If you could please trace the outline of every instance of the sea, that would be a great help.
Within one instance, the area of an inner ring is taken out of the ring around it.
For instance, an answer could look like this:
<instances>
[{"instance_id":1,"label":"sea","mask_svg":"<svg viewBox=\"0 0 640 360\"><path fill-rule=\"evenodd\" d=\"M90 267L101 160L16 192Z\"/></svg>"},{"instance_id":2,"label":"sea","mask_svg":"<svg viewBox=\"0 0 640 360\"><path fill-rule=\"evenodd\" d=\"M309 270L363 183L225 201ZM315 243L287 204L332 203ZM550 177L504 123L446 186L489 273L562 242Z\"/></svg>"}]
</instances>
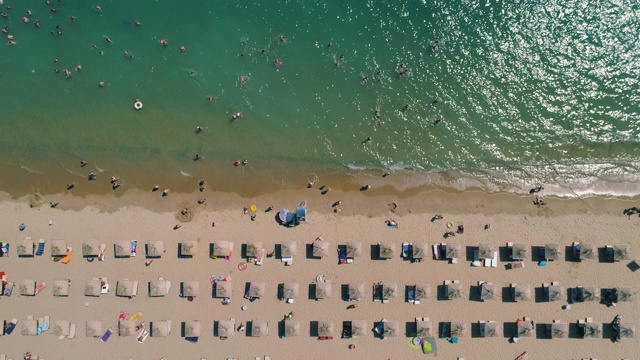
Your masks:
<instances>
[{"instance_id":1,"label":"sea","mask_svg":"<svg viewBox=\"0 0 640 360\"><path fill-rule=\"evenodd\" d=\"M562 196L638 196L640 191L640 3L632 0L607 1L383 0L342 1L296 0L204 0L172 1L4 0L0 22L7 43L0 44L0 173L0 190L14 194L65 189L67 182L96 191L109 187L109 177L118 176L123 189L188 182L195 190L198 179L208 179L209 186L232 190L244 181L244 188L305 186L307 180L330 176L363 177L402 173L402 189L428 185L460 191L468 189L525 194L534 186L544 186L546 193ZM97 174L99 186L85 184L89 172ZM133 109L136 99L144 105L141 110ZM234 166L235 161L247 159L247 165Z\"/></svg>"}]
</instances>

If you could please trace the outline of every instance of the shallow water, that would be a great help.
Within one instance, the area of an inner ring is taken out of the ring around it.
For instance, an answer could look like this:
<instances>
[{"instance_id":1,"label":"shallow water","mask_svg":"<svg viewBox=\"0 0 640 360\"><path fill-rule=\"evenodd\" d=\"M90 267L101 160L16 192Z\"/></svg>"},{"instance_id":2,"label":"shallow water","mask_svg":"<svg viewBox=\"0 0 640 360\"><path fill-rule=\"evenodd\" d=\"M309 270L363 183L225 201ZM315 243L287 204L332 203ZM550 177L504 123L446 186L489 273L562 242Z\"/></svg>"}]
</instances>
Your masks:
<instances>
[{"instance_id":1,"label":"shallow water","mask_svg":"<svg viewBox=\"0 0 640 360\"><path fill-rule=\"evenodd\" d=\"M19 169L20 179L3 186L24 186L40 174L74 179L94 170L127 178L127 186L148 186L139 173L161 173L165 178L219 174L210 167L230 167L236 159L251 159L253 179L275 181L284 173L298 174L347 172L356 174L362 169L416 170L406 187L432 183L458 189L478 187L492 191L527 192L531 186L542 182L548 191L564 195L607 194L640 195L640 117L638 101L640 9L635 2L516 2L377 1L355 2L287 1L190 1L188 5L169 1L101 2L102 12L96 12L92 1L52 2L59 10L53 14L43 2L7 2L9 19L0 19L18 44L2 47L0 54L0 96L3 108L0 126L1 167ZM28 6L35 12L28 25L21 22ZM141 112L132 108L136 97L145 103ZM73 74L67 79L55 69L69 69ZM78 161L88 159L90 166L80 170ZM238 121L229 121L236 111L244 114ZM50 35L60 24L63 35ZM199 124L207 129L199 135L194 130ZM191 160L196 153L204 157L198 163ZM158 43L164 37L170 42L166 48ZM400 77L402 63L410 73ZM275 59L283 60L280 69L274 66Z\"/></svg>"}]
</instances>

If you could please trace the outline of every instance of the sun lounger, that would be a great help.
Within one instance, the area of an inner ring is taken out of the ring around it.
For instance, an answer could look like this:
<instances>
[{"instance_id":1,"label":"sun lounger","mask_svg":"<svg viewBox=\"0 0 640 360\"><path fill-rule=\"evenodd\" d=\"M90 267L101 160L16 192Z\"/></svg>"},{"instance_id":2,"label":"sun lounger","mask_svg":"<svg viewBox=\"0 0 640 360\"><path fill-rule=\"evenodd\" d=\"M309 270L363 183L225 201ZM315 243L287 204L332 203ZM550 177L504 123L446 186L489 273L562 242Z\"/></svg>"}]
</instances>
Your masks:
<instances>
[{"instance_id":1,"label":"sun lounger","mask_svg":"<svg viewBox=\"0 0 640 360\"><path fill-rule=\"evenodd\" d=\"M408 286L407 291L407 297L409 302L414 302L415 304L415 286L411 285L412 286Z\"/></svg>"},{"instance_id":2,"label":"sun lounger","mask_svg":"<svg viewBox=\"0 0 640 360\"><path fill-rule=\"evenodd\" d=\"M4 289L3 293L5 297L6 296L11 296L14 288L14 283L12 282L6 282L8 283L3 283Z\"/></svg>"},{"instance_id":3,"label":"sun lounger","mask_svg":"<svg viewBox=\"0 0 640 360\"><path fill-rule=\"evenodd\" d=\"M405 242L405 243L402 244L402 256L403 258L407 258L409 257L410 249L410 244Z\"/></svg>"},{"instance_id":4,"label":"sun lounger","mask_svg":"<svg viewBox=\"0 0 640 360\"><path fill-rule=\"evenodd\" d=\"M289 257L283 257L282 256L281 261L284 262L285 266L291 266L292 264L293 257L291 256L287 256Z\"/></svg>"},{"instance_id":5,"label":"sun lounger","mask_svg":"<svg viewBox=\"0 0 640 360\"><path fill-rule=\"evenodd\" d=\"M74 339L76 334L76 324L71 324L70 327L70 331L68 337L68 339Z\"/></svg>"},{"instance_id":6,"label":"sun lounger","mask_svg":"<svg viewBox=\"0 0 640 360\"><path fill-rule=\"evenodd\" d=\"M106 278L102 278L100 279L101 283L101 294L107 294L109 290L109 286L108 279Z\"/></svg>"},{"instance_id":7,"label":"sun lounger","mask_svg":"<svg viewBox=\"0 0 640 360\"><path fill-rule=\"evenodd\" d=\"M101 244L99 253L98 258L99 261L103 261L105 258L105 256L106 244Z\"/></svg>"},{"instance_id":8,"label":"sun lounger","mask_svg":"<svg viewBox=\"0 0 640 360\"><path fill-rule=\"evenodd\" d=\"M6 335L10 335L14 330L18 322L19 321L15 318L14 318L9 322L5 321L4 323L3 334Z\"/></svg>"},{"instance_id":9,"label":"sun lounger","mask_svg":"<svg viewBox=\"0 0 640 360\"><path fill-rule=\"evenodd\" d=\"M137 241L133 240L135 241L131 241L131 256L134 257L137 255Z\"/></svg>"},{"instance_id":10,"label":"sun lounger","mask_svg":"<svg viewBox=\"0 0 640 360\"><path fill-rule=\"evenodd\" d=\"M339 265L340 264L345 264L347 263L347 259L346 252L340 248L338 248Z\"/></svg>"},{"instance_id":11,"label":"sun lounger","mask_svg":"<svg viewBox=\"0 0 640 360\"><path fill-rule=\"evenodd\" d=\"M144 343L144 342L149 335L149 332L145 329L143 328L139 334L137 338L137 341L140 343Z\"/></svg>"},{"instance_id":12,"label":"sun lounger","mask_svg":"<svg viewBox=\"0 0 640 360\"><path fill-rule=\"evenodd\" d=\"M511 269L515 269L524 267L524 262L518 261L511 263Z\"/></svg>"},{"instance_id":13,"label":"sun lounger","mask_svg":"<svg viewBox=\"0 0 640 360\"><path fill-rule=\"evenodd\" d=\"M61 261L63 264L67 264L71 259L73 252L73 251L71 247L68 247L66 256L61 259Z\"/></svg>"},{"instance_id":14,"label":"sun lounger","mask_svg":"<svg viewBox=\"0 0 640 360\"><path fill-rule=\"evenodd\" d=\"M43 325L43 329L44 331L48 331L50 327L50 316L46 315L45 317L44 315Z\"/></svg>"},{"instance_id":15,"label":"sun lounger","mask_svg":"<svg viewBox=\"0 0 640 360\"><path fill-rule=\"evenodd\" d=\"M100 340L102 343L106 343L109 339L113 333L112 329L107 329L103 336L100 339Z\"/></svg>"},{"instance_id":16,"label":"sun lounger","mask_svg":"<svg viewBox=\"0 0 640 360\"><path fill-rule=\"evenodd\" d=\"M200 337L185 337L185 341L186 340L190 342L194 342L192 343L198 342L199 338Z\"/></svg>"},{"instance_id":17,"label":"sun lounger","mask_svg":"<svg viewBox=\"0 0 640 360\"><path fill-rule=\"evenodd\" d=\"M432 246L434 257L436 259L440 259L439 245L435 244Z\"/></svg>"},{"instance_id":18,"label":"sun lounger","mask_svg":"<svg viewBox=\"0 0 640 360\"><path fill-rule=\"evenodd\" d=\"M8 243L0 243L1 244L0 249L0 257L8 257L9 255L10 244Z\"/></svg>"},{"instance_id":19,"label":"sun lounger","mask_svg":"<svg viewBox=\"0 0 640 360\"><path fill-rule=\"evenodd\" d=\"M43 282L41 283L36 287L35 294L36 295L46 288L46 284Z\"/></svg>"},{"instance_id":20,"label":"sun lounger","mask_svg":"<svg viewBox=\"0 0 640 360\"><path fill-rule=\"evenodd\" d=\"M42 256L44 251L45 245L45 241L44 239L40 239L38 245L36 252L36 256Z\"/></svg>"}]
</instances>

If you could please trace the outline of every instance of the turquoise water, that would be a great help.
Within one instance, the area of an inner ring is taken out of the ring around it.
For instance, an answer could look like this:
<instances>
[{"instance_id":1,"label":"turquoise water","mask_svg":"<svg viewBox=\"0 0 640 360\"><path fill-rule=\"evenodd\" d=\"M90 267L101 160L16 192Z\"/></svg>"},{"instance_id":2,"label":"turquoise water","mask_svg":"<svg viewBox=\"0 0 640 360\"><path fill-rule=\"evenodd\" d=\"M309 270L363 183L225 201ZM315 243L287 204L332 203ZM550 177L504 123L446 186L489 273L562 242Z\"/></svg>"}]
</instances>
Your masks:
<instances>
[{"instance_id":1,"label":"turquoise water","mask_svg":"<svg viewBox=\"0 0 640 360\"><path fill-rule=\"evenodd\" d=\"M412 185L430 183L462 189L473 186L493 191L527 192L530 186L543 182L548 191L560 194L640 194L640 95L638 83L640 76L640 6L632 1L603 2L387 1L134 1L103 1L97 13L94 1L52 1L55 13L42 1L6 1L8 19L0 18L18 43L0 47L0 78L2 167L24 169L22 183L37 175L60 174L72 179L95 169L123 177L128 185L141 185L140 174L152 168L167 177L189 175L203 178L215 167L230 166L237 159L249 158L255 176L273 181L282 172L314 173L387 169L416 171ZM145 103L141 112L132 108L136 97ZM28 8L34 13L29 24L21 22ZM88 159L90 167L79 169L78 161ZM238 121L229 121L236 111L244 114ZM63 35L50 35L59 24ZM191 160L196 153L204 157L198 163ZM401 63L410 71L400 77ZM276 69L274 59L282 59L283 65ZM168 47L160 46L160 39L168 39ZM67 80L62 69L69 69L72 74ZM207 129L195 135L196 125Z\"/></svg>"}]
</instances>

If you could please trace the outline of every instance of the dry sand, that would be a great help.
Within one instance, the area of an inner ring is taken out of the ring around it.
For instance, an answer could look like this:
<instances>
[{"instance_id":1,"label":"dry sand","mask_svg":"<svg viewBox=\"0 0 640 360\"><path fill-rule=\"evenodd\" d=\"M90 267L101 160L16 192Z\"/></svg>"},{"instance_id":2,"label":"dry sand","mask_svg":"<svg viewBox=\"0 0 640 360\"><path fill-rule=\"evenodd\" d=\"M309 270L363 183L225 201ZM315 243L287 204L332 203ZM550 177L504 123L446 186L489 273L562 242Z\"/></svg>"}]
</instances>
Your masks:
<instances>
[{"instance_id":1,"label":"dry sand","mask_svg":"<svg viewBox=\"0 0 640 360\"><path fill-rule=\"evenodd\" d=\"M402 242L456 242L473 248L483 241L503 247L508 241L540 245L553 241L568 247L574 241L598 244L632 244L632 257L640 232L640 218L622 216L622 210L638 204L632 201L596 199L574 200L547 199L550 208L539 209L531 204L532 198L476 193L449 195L436 191L401 197L373 192L333 193L323 196L316 190L279 192L248 200L231 194L208 194L205 205L195 204L201 194L172 194L168 197L133 190L121 197L56 195L42 198L44 206L29 208L29 198L12 200L7 194L0 196L0 239L11 243L10 257L0 258L0 271L6 271L10 282L31 279L48 283L46 290L34 297L23 297L16 290L11 297L0 297L2 319L51 316L51 320L64 319L78 325L76 339L60 340L49 331L35 337L20 335L20 322L14 334L0 337L0 352L17 359L27 350L46 359L223 359L227 358L250 359L268 354L273 359L338 359L349 358L398 359L430 357L408 346L414 317L430 317L433 322L466 321L468 334L457 345L438 338L438 357L444 359L512 359L527 350L531 359L636 358L639 338L614 343L609 339L563 339L525 338L514 344L509 343L511 323L526 315L541 325L556 319L575 324L577 320L592 317L597 322L609 324L616 314L623 314L625 322L640 323L640 306L637 302L619 303L615 309L596 303L574 304L570 310L561 309L566 302L479 302L472 291L478 280L490 281L502 288L514 283L537 286L555 280L567 287L593 285L604 287L629 286L640 290L639 272L631 272L626 262L604 263L594 260L574 262L562 259L541 268L526 260L524 269L506 270L502 260L497 268L473 268L464 255L456 265L430 259L420 263L404 262L399 256L388 260L371 260L371 245L384 241L393 241L399 255ZM137 343L135 337L112 337L106 344L85 336L85 321L99 320L116 331L119 312L142 312L145 323L168 319L174 323L169 338L148 338L144 344ZM292 267L286 267L276 258L265 259L263 266L249 265L247 271L239 272L241 245L252 240L262 240L268 252L283 240L297 240L299 248ZM372 330L364 337L347 340L339 339L343 320L367 320L370 328L382 318L400 322L401 336L384 340L374 338ZM255 339L241 332L226 341L213 337L214 320L233 318L239 323L254 319L269 321L269 336ZM274 222L275 212L266 213L262 210L273 203L277 209L292 208L306 198L309 209L309 222L295 228L285 228ZM211 297L208 277L219 274L230 276L235 287L231 306ZM336 246L350 240L363 241L365 255L349 265L338 265ZM17 258L17 241L27 236L48 241L43 257ZM434 297L417 305L404 302L405 286L419 282L431 284ZM335 285L333 298L317 302L309 298L309 286L320 273ZM81 257L82 240L94 238L107 245L106 261L88 262ZM340 294L341 284L365 282L366 297L349 311ZM386 304L372 301L372 283L380 281L398 283L400 295ZM448 301L436 299L438 285L453 279L461 280L466 292L465 298ZM96 299L83 296L85 279L96 277L109 277L111 292ZM51 239L66 239L75 252L69 264L50 261ZM290 310L301 323L301 336L278 339L278 323ZM321 341L310 335L310 321L333 320L335 332L333 341ZM305 259L305 247L320 235L331 244L329 256L322 259ZM221 240L235 242L234 256L229 260L208 258L209 243ZM203 327L199 343L189 343L180 337L180 322L200 319ZM116 280L129 277L140 282L138 296L132 299L115 297ZM139 242L137 258L114 259L113 242L134 239ZM499 338L476 338L473 325L479 320L495 320L501 325ZM167 253L145 268L144 243L164 239ZM291 305L277 299L278 283L298 282L301 296ZM173 282L169 295L162 298L148 298L147 282L162 277ZM266 296L252 303L242 297L246 281L266 281ZM198 280L202 292L192 303L178 296L180 281ZM198 253L193 259L177 259L178 242L187 240L198 241ZM72 283L69 298L53 298L52 284L55 279L70 279ZM449 221L465 223L465 233L444 241L442 236ZM187 206L194 212L192 221L173 231L180 208ZM258 205L258 218L253 222L241 209L254 203ZM341 199L344 211L334 215L329 204ZM394 218L400 225L398 229L387 228L383 222ZM444 214L444 220L434 223L429 221L434 212ZM61 201L57 209L48 208L49 201ZM389 212L388 203L399 205L395 213ZM17 229L22 222L28 227L22 232ZM490 222L491 230L482 230Z\"/></svg>"}]
</instances>

